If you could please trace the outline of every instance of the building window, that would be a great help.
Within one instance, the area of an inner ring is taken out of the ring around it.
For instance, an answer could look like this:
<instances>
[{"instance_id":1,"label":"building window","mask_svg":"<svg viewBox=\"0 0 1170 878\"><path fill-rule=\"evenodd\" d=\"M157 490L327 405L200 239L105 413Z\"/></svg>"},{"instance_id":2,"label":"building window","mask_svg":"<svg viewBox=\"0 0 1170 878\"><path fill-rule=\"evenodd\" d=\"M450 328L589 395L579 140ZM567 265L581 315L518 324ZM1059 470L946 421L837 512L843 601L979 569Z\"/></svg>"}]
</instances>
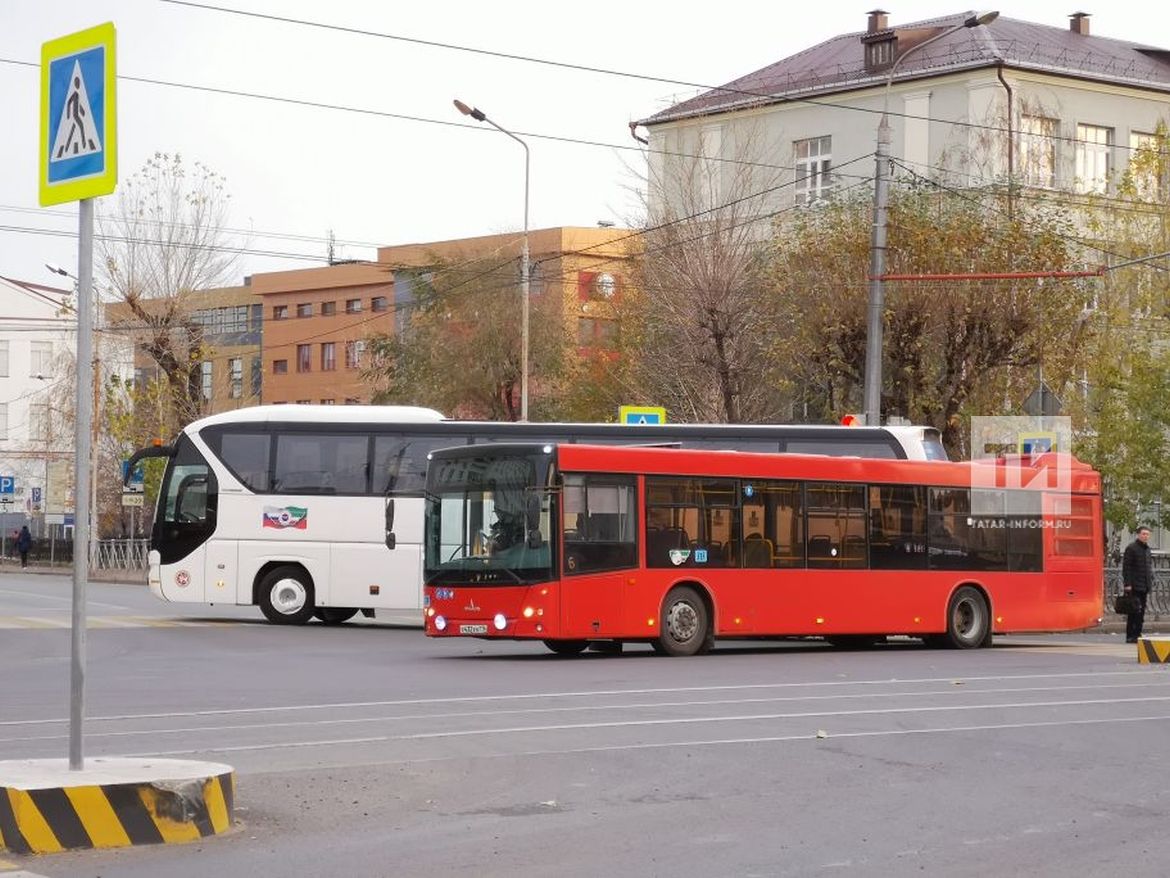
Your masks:
<instances>
[{"instance_id":1,"label":"building window","mask_svg":"<svg viewBox=\"0 0 1170 878\"><path fill-rule=\"evenodd\" d=\"M273 307L273 320L283 320L288 318L288 305L277 305Z\"/></svg>"},{"instance_id":2,"label":"building window","mask_svg":"<svg viewBox=\"0 0 1170 878\"><path fill-rule=\"evenodd\" d=\"M251 363L251 396L260 396L262 388L262 359L258 356L253 356Z\"/></svg>"},{"instance_id":3,"label":"building window","mask_svg":"<svg viewBox=\"0 0 1170 878\"><path fill-rule=\"evenodd\" d=\"M297 317L302 318L313 317L313 307L312 303L302 303L297 305Z\"/></svg>"},{"instance_id":4,"label":"building window","mask_svg":"<svg viewBox=\"0 0 1170 878\"><path fill-rule=\"evenodd\" d=\"M0 403L0 440L8 440L8 403Z\"/></svg>"},{"instance_id":5,"label":"building window","mask_svg":"<svg viewBox=\"0 0 1170 878\"><path fill-rule=\"evenodd\" d=\"M1059 122L1055 119L1027 115L1021 117L1020 146L1020 159L1022 179L1026 185L1049 188L1055 187L1056 147Z\"/></svg>"},{"instance_id":6,"label":"building window","mask_svg":"<svg viewBox=\"0 0 1170 878\"><path fill-rule=\"evenodd\" d=\"M297 362L296 366L297 372L311 372L311 354L312 348L311 344L297 344Z\"/></svg>"},{"instance_id":7,"label":"building window","mask_svg":"<svg viewBox=\"0 0 1170 878\"><path fill-rule=\"evenodd\" d=\"M320 402L321 405L334 405L336 400L332 399L321 399Z\"/></svg>"},{"instance_id":8,"label":"building window","mask_svg":"<svg viewBox=\"0 0 1170 878\"><path fill-rule=\"evenodd\" d=\"M336 312L336 301L330 301L321 303L321 316L333 316Z\"/></svg>"},{"instance_id":9,"label":"building window","mask_svg":"<svg viewBox=\"0 0 1170 878\"><path fill-rule=\"evenodd\" d=\"M344 404L347 405L358 405L362 403L358 398L346 397Z\"/></svg>"},{"instance_id":10,"label":"building window","mask_svg":"<svg viewBox=\"0 0 1170 878\"><path fill-rule=\"evenodd\" d=\"M361 367L361 362L365 347L365 341L361 340L355 341L347 341L345 344L345 367L348 369L357 369Z\"/></svg>"},{"instance_id":11,"label":"building window","mask_svg":"<svg viewBox=\"0 0 1170 878\"><path fill-rule=\"evenodd\" d=\"M797 204L806 204L826 197L833 187L831 145L831 136L822 136L794 142L795 188L795 199Z\"/></svg>"},{"instance_id":12,"label":"building window","mask_svg":"<svg viewBox=\"0 0 1170 878\"><path fill-rule=\"evenodd\" d=\"M1110 157L1113 140L1113 130L1108 128L1078 124L1076 131L1075 170L1077 192L1104 194L1107 190L1111 167Z\"/></svg>"},{"instance_id":13,"label":"building window","mask_svg":"<svg viewBox=\"0 0 1170 878\"><path fill-rule=\"evenodd\" d=\"M210 361L205 361L201 363L201 392L203 400L211 400L213 387L213 363Z\"/></svg>"},{"instance_id":14,"label":"building window","mask_svg":"<svg viewBox=\"0 0 1170 878\"><path fill-rule=\"evenodd\" d=\"M6 339L0 342L0 377L9 377L9 343Z\"/></svg>"},{"instance_id":15,"label":"building window","mask_svg":"<svg viewBox=\"0 0 1170 878\"><path fill-rule=\"evenodd\" d=\"M296 401L297 404L306 405L312 404L310 399L301 399Z\"/></svg>"},{"instance_id":16,"label":"building window","mask_svg":"<svg viewBox=\"0 0 1170 878\"><path fill-rule=\"evenodd\" d=\"M288 363L287 359L279 359L273 361L273 374L288 374Z\"/></svg>"},{"instance_id":17,"label":"building window","mask_svg":"<svg viewBox=\"0 0 1170 878\"><path fill-rule=\"evenodd\" d=\"M362 301L359 297L354 299L347 299L346 302L345 309L346 313L353 314L362 312Z\"/></svg>"},{"instance_id":18,"label":"building window","mask_svg":"<svg viewBox=\"0 0 1170 878\"><path fill-rule=\"evenodd\" d=\"M52 342L44 341L32 341L31 346L31 357L30 374L34 377L47 377L53 375L53 347Z\"/></svg>"},{"instance_id":19,"label":"building window","mask_svg":"<svg viewBox=\"0 0 1170 878\"><path fill-rule=\"evenodd\" d=\"M582 347L599 347L612 348L617 339L618 331L617 322L613 320L584 317L578 317L578 344Z\"/></svg>"},{"instance_id":20,"label":"building window","mask_svg":"<svg viewBox=\"0 0 1170 878\"><path fill-rule=\"evenodd\" d=\"M377 296L371 298L371 310L374 312L385 312L388 308L387 298L384 296Z\"/></svg>"},{"instance_id":21,"label":"building window","mask_svg":"<svg viewBox=\"0 0 1170 878\"><path fill-rule=\"evenodd\" d=\"M43 403L34 403L29 405L29 435L31 440L35 441L48 442L50 435L50 410L48 405Z\"/></svg>"},{"instance_id":22,"label":"building window","mask_svg":"<svg viewBox=\"0 0 1170 878\"><path fill-rule=\"evenodd\" d=\"M1141 199L1150 201L1159 199L1166 188L1165 170L1167 163L1167 143L1165 138L1151 133L1131 132L1129 170L1134 188L1134 194Z\"/></svg>"},{"instance_id":23,"label":"building window","mask_svg":"<svg viewBox=\"0 0 1170 878\"><path fill-rule=\"evenodd\" d=\"M335 342L321 343L321 371L334 371L336 368Z\"/></svg>"},{"instance_id":24,"label":"building window","mask_svg":"<svg viewBox=\"0 0 1170 878\"><path fill-rule=\"evenodd\" d=\"M230 378L230 387L229 394L231 399L239 399L243 397L243 367L241 358L233 358L229 360Z\"/></svg>"}]
</instances>

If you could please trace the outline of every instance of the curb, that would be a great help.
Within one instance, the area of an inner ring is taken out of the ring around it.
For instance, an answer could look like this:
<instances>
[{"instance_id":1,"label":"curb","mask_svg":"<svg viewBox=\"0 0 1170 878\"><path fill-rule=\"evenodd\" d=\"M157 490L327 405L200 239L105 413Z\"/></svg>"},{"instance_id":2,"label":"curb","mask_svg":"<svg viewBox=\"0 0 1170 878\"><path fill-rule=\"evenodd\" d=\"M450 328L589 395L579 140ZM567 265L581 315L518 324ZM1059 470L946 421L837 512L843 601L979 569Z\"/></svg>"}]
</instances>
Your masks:
<instances>
[{"instance_id":1,"label":"curb","mask_svg":"<svg viewBox=\"0 0 1170 878\"><path fill-rule=\"evenodd\" d=\"M1164 637L1148 637L1144 636L1139 638L1137 644L1138 662L1144 664L1159 664L1170 663L1170 638Z\"/></svg>"},{"instance_id":2,"label":"curb","mask_svg":"<svg viewBox=\"0 0 1170 878\"><path fill-rule=\"evenodd\" d=\"M228 765L177 760L143 760L114 758L89 760L85 769L70 772L66 760L33 760L0 763L0 849L19 854L40 854L72 850L190 842L226 832L232 826L235 792L234 770Z\"/></svg>"}]
</instances>

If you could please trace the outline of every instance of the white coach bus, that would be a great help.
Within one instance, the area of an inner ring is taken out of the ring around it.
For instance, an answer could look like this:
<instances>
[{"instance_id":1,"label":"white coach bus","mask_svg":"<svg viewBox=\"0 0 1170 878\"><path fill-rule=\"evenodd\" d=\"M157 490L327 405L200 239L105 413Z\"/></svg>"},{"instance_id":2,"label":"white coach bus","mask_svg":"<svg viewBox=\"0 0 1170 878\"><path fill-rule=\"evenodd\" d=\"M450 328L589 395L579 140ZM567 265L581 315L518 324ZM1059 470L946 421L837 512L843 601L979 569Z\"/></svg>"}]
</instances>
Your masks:
<instances>
[{"instance_id":1,"label":"white coach bus","mask_svg":"<svg viewBox=\"0 0 1170 878\"><path fill-rule=\"evenodd\" d=\"M148 579L153 594L166 601L259 606L270 622L300 625L315 617L331 625L380 610L399 613L422 610L423 492L428 454L437 448L481 442L542 441L630 444L670 444L760 452L783 452L900 459L947 459L938 432L932 428L681 424L647 425L477 422L445 419L438 411L418 407L273 405L246 408L197 420L181 431L173 445L145 448L133 455L126 479L141 459L167 458L151 539ZM386 497L393 495L395 550L387 549Z\"/></svg>"}]
</instances>

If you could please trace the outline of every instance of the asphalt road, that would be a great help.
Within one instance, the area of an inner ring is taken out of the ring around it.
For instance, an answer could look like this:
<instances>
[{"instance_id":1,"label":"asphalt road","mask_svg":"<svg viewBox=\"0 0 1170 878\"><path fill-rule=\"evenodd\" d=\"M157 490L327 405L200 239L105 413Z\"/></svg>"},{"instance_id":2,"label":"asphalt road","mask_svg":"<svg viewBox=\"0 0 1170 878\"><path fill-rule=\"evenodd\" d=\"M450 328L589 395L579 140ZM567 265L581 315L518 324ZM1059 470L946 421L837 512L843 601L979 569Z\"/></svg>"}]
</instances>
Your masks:
<instances>
[{"instance_id":1,"label":"asphalt road","mask_svg":"<svg viewBox=\"0 0 1170 878\"><path fill-rule=\"evenodd\" d=\"M0 853L0 866L47 876L359 876L836 875L1161 875L1170 872L1170 800L1164 767L1170 760L1170 667L1136 665L1134 648L1113 634L1001 637L990 651L933 651L910 641L848 652L809 641L731 643L704 657L667 660L643 648L559 660L537 644L427 640L417 629L381 624L279 628L261 623L255 609L166 606L138 586L95 585L91 590L86 755L162 755L228 762L238 769L238 826L230 835L192 845L21 858ZM64 756L67 752L69 630L52 625L69 614L67 579L10 574L0 577L0 759Z\"/></svg>"}]
</instances>

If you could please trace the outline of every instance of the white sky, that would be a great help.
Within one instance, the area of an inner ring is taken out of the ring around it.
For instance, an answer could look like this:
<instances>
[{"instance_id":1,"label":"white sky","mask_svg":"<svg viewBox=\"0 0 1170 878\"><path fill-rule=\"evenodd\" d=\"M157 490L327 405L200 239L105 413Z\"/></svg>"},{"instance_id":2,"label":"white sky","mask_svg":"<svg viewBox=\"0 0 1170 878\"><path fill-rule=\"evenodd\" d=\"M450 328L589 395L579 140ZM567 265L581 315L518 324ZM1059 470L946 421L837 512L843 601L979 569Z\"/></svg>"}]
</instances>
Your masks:
<instances>
[{"instance_id":1,"label":"white sky","mask_svg":"<svg viewBox=\"0 0 1170 878\"><path fill-rule=\"evenodd\" d=\"M324 259L326 232L333 229L339 241L398 244L495 233L520 228L523 208L523 153L515 142L458 114L450 103L457 96L513 131L633 146L627 124L695 91L683 86L596 74L177 6L155 0L0 0L0 59L39 63L41 43L108 20L116 23L119 74L261 93L440 120L456 127L225 96L126 81L119 82L119 166L124 180L156 151L178 152L225 175L233 204L230 226L254 230L246 246ZM435 41L712 85L721 84L841 33L862 30L874 2L797 4L740 0L566 4L544 0L431 0L427 3L285 0L206 0L211 4ZM636 213L637 152L531 138L531 228L625 221ZM37 208L39 71L0 62L0 225L76 231L75 207ZM1170 17L1145 0L1116 0L1100 10L1068 0L1025 0L999 10L1004 16L1067 27L1068 12L1088 11L1094 34L1170 48ZM76 239L0 231L0 275L52 284L45 261L76 271ZM895 25L963 10L959 5L909 2L885 4ZM308 260L243 256L238 274L320 265ZM343 246L343 258L374 258L373 246ZM313 241L265 237L269 233L311 237Z\"/></svg>"}]
</instances>

